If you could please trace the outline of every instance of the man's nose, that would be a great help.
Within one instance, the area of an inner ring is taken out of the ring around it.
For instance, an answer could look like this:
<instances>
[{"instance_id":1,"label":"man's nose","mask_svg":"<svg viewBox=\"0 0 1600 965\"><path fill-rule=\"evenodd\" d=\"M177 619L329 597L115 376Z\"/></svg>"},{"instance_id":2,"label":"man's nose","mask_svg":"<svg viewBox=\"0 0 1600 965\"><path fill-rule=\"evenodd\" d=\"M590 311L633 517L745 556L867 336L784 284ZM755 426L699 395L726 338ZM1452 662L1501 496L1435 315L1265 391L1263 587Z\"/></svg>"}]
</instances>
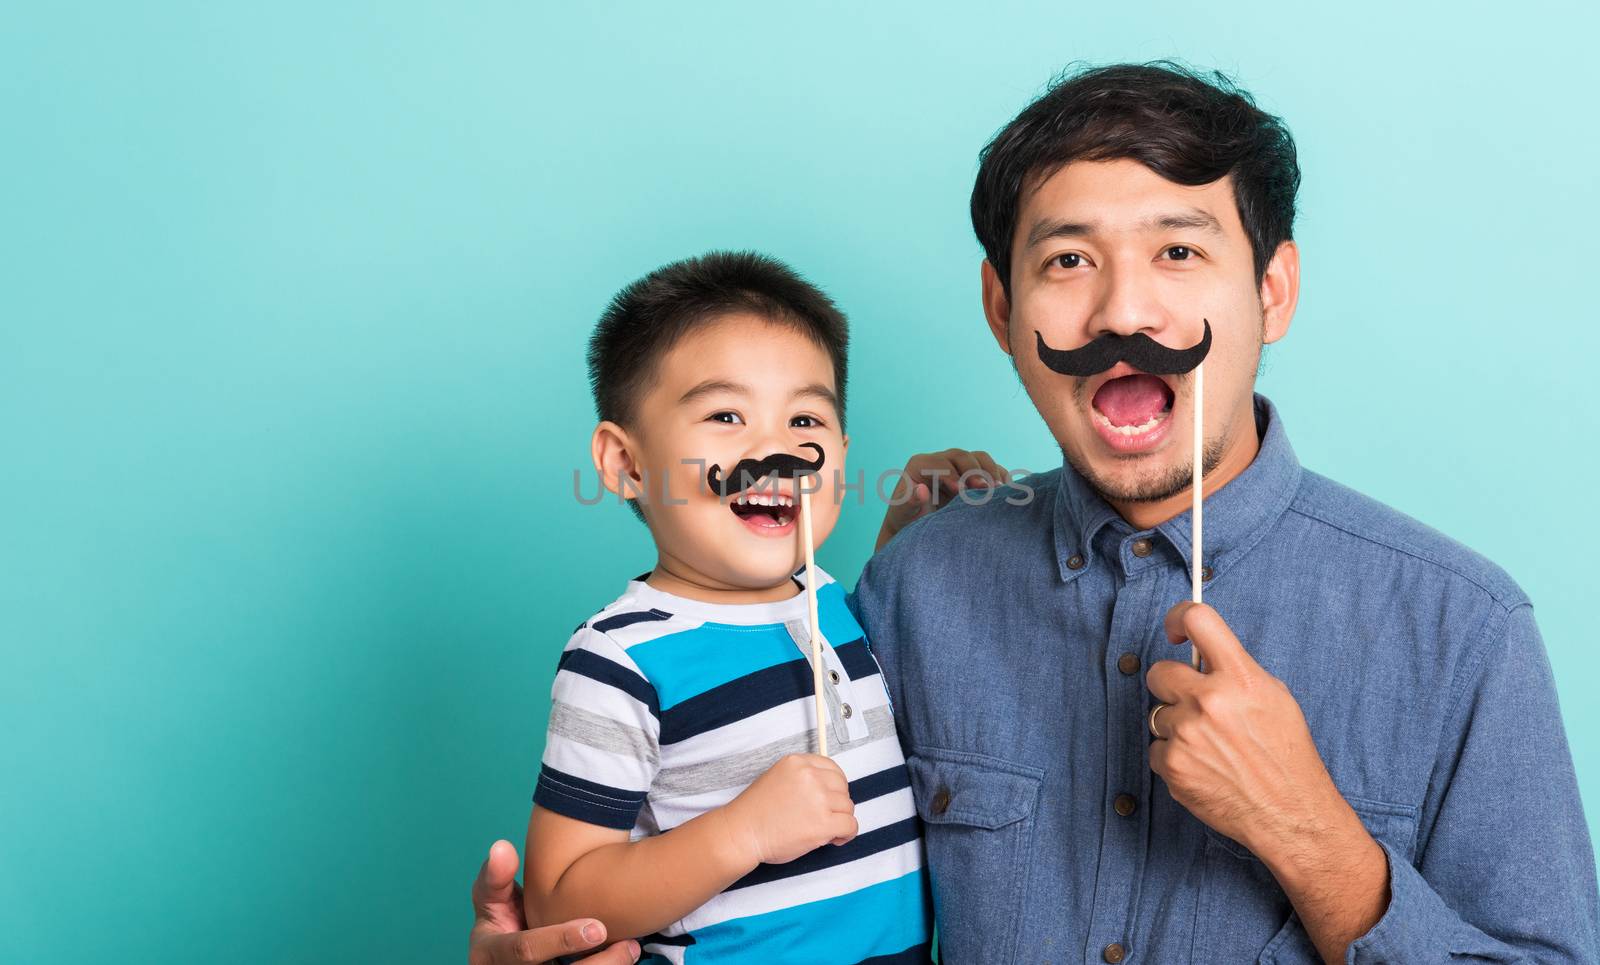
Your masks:
<instances>
[{"instance_id":1,"label":"man's nose","mask_svg":"<svg viewBox=\"0 0 1600 965\"><path fill-rule=\"evenodd\" d=\"M1169 324L1168 314L1156 296L1156 291L1150 280L1137 271L1126 267L1113 267L1102 272L1103 285L1089 321L1089 336L1091 340L1106 334L1126 336L1142 332L1153 337Z\"/></svg>"}]
</instances>

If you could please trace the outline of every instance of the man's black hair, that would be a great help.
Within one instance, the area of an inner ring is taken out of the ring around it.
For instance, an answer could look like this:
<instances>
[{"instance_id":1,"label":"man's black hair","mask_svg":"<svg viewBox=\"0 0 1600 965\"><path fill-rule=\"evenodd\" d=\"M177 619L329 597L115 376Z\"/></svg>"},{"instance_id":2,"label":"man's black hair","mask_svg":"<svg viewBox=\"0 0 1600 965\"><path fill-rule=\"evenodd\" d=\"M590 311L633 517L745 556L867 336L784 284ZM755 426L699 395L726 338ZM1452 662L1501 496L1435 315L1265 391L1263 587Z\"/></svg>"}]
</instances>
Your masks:
<instances>
[{"instance_id":1,"label":"man's black hair","mask_svg":"<svg viewBox=\"0 0 1600 965\"><path fill-rule=\"evenodd\" d=\"M1170 181L1189 186L1208 184L1231 174L1238 213L1253 250L1257 286L1280 242L1291 239L1300 174L1293 140L1282 120L1257 108L1251 96L1219 71L1206 75L1167 60L1144 64L1123 64L1067 71L983 147L970 205L974 230L1009 296L1012 248L1024 195L1071 161L1135 159Z\"/></svg>"},{"instance_id":2,"label":"man's black hair","mask_svg":"<svg viewBox=\"0 0 1600 965\"><path fill-rule=\"evenodd\" d=\"M843 429L847 367L848 330L846 317L826 294L777 259L750 251L715 251L662 266L620 290L604 310L590 339L587 360L590 380L599 419L627 426L638 416L637 406L654 381L658 362L683 336L699 326L735 313L748 313L797 329L826 351L832 361L839 418Z\"/></svg>"}]
</instances>

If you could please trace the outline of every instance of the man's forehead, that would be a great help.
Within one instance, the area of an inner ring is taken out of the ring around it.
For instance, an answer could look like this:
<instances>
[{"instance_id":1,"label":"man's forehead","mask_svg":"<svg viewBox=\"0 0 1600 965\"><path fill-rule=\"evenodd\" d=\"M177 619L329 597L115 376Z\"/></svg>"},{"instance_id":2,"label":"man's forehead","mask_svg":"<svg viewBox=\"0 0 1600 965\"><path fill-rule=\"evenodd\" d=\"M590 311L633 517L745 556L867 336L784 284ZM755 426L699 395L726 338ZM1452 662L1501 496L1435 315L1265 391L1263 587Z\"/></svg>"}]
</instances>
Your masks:
<instances>
[{"instance_id":1,"label":"man's forehead","mask_svg":"<svg viewBox=\"0 0 1600 965\"><path fill-rule=\"evenodd\" d=\"M1109 161L1075 161L1035 179L1023 193L1017 225L1018 242L1025 245L1053 225L1080 226L1100 232L1119 233L1187 228L1217 230L1226 235L1242 235L1243 227L1237 212L1231 174L1204 185L1188 186L1169 180L1134 159L1120 159Z\"/></svg>"}]
</instances>

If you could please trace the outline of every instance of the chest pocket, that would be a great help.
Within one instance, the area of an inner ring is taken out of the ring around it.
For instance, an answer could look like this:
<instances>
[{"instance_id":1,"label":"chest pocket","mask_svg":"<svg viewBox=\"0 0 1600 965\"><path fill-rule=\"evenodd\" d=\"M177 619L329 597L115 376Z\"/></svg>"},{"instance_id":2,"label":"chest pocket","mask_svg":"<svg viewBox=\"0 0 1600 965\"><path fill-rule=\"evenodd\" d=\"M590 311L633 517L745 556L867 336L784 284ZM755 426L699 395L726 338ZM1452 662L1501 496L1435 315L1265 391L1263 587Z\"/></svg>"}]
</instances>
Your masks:
<instances>
[{"instance_id":1,"label":"chest pocket","mask_svg":"<svg viewBox=\"0 0 1600 965\"><path fill-rule=\"evenodd\" d=\"M1192 961L1197 964L1223 961L1256 962L1260 965L1321 965L1322 961L1293 908L1266 865L1241 845L1206 826L1205 833L1205 876L1198 904ZM1407 861L1414 857L1418 808L1413 806L1345 796L1369 833Z\"/></svg>"},{"instance_id":2,"label":"chest pocket","mask_svg":"<svg viewBox=\"0 0 1600 965\"><path fill-rule=\"evenodd\" d=\"M923 822L939 927L940 961L953 964L1014 962L1033 849L1030 845L1044 770L983 755L919 747L907 759L917 811ZM960 879L959 887L943 888L943 876Z\"/></svg>"}]
</instances>

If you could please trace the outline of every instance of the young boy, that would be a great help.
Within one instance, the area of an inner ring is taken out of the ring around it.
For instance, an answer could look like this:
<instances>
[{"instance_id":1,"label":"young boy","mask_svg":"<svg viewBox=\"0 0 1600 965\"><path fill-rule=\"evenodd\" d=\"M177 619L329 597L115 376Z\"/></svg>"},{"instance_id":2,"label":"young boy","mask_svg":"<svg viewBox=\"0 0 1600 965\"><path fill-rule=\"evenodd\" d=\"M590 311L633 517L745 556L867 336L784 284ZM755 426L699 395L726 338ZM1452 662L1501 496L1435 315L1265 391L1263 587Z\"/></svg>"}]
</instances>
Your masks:
<instances>
[{"instance_id":1,"label":"young boy","mask_svg":"<svg viewBox=\"0 0 1600 965\"><path fill-rule=\"evenodd\" d=\"M530 924L597 916L613 940L638 936L646 955L673 962L901 963L929 961L932 917L920 835L904 762L877 663L832 577L803 567L796 485L810 489L815 544L822 544L836 522L845 452L846 321L828 297L773 259L751 254L714 253L665 266L622 290L604 313L591 340L588 365L601 421L591 439L593 460L608 488L633 500L657 547L657 565L574 633L558 664L547 742L528 831L525 903ZM806 581L817 587L829 756L819 756ZM816 475L798 478L740 472L775 455L777 465L822 462Z\"/></svg>"}]
</instances>

